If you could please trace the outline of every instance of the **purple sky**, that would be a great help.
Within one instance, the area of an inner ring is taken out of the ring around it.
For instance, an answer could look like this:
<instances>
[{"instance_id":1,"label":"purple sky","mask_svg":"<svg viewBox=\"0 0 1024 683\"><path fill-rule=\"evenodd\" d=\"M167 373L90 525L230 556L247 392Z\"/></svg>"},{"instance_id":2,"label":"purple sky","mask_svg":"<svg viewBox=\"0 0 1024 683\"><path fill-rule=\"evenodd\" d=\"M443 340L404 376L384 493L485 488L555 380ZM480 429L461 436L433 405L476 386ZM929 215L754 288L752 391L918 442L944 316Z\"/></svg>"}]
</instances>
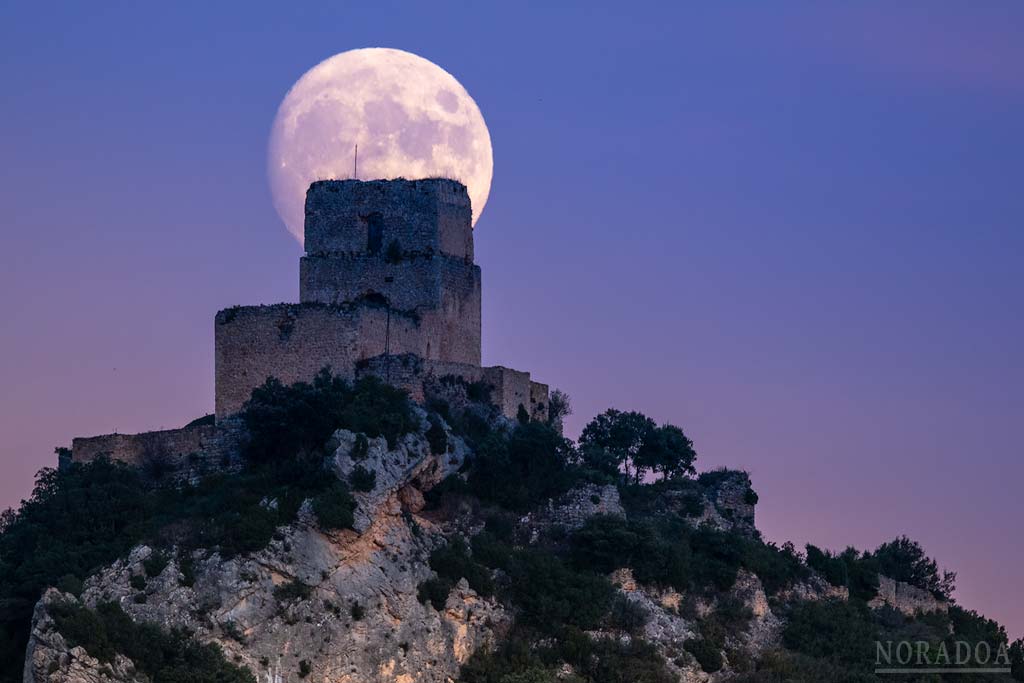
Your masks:
<instances>
[{"instance_id":1,"label":"purple sky","mask_svg":"<svg viewBox=\"0 0 1024 683\"><path fill-rule=\"evenodd\" d=\"M1020 598L1024 399L1024 273L1024 3L831 3L816 1L681 10L627 3L571 9L319 3L306 9L182 2L153 5L6 3L0 10L0 344L0 507L18 504L39 467L54 464L52 449L78 435L178 426L213 409L213 313L226 305L297 300L298 246L275 216L265 178L265 144L276 107L294 80L324 57L355 47L390 46L418 53L452 72L477 100L490 128L495 152L495 184L475 237L484 276L484 362L526 369L574 397L571 434L604 408L637 409L682 426L697 444L701 466L748 468L761 495L757 523L772 540L867 548L906 532L959 577L958 600L1006 624L1013 638L1024 634L1024 606Z\"/></svg>"}]
</instances>

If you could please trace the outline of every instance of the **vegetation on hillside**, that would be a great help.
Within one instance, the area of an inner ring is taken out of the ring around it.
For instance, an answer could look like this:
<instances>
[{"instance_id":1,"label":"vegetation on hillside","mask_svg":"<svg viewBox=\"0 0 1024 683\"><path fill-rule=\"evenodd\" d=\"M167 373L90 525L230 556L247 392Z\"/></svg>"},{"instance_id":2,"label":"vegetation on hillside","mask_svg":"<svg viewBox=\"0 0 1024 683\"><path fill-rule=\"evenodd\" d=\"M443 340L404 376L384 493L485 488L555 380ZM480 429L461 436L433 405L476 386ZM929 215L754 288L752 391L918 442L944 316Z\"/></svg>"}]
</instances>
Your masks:
<instances>
[{"instance_id":1,"label":"vegetation on hillside","mask_svg":"<svg viewBox=\"0 0 1024 683\"><path fill-rule=\"evenodd\" d=\"M351 527L355 504L345 483L324 475L326 442L335 429L346 428L393 441L419 427L407 395L373 378L350 385L325 369L312 382L285 386L273 378L255 390L242 415L249 433L239 471L214 471L191 486L154 486L145 472L102 459L90 463L40 471L32 495L16 510L6 510L0 518L0 683L20 682L33 607L48 586L77 587L92 573L118 559L139 542L178 551L183 572L190 572L192 549L217 550L223 558L264 549L279 526L293 522L303 501L311 499L320 524L328 529Z\"/></svg>"},{"instance_id":2,"label":"vegetation on hillside","mask_svg":"<svg viewBox=\"0 0 1024 683\"><path fill-rule=\"evenodd\" d=\"M996 623L953 605L948 613L913 618L866 606L877 590L879 572L949 599L955 576L941 571L918 544L902 536L867 553L850 548L837 554L809 545L805 553L752 536L694 524L704 509L704 493L736 479L734 473L713 470L695 478L696 450L681 428L658 424L640 413L608 410L588 424L577 444L564 438L557 427L569 404L563 394L557 399L557 418L538 422L523 411L514 423L501 419L487 401L486 384L459 385L469 405L452 406L437 397L428 401L425 434L431 451L440 455L451 447L445 425L472 445L474 454L464 469L427 493L433 511L470 510L483 529L471 537L453 537L428 558L436 576L419 586L420 601L441 611L454 585L462 578L479 594L501 600L516 618L507 637L493 649L477 651L461 672L463 683L669 683L671 664L643 637L646 614L612 587L608 573L627 567L641 584L678 591L687 597L678 609L695 625L695 635L667 654L678 664L694 662L710 673L727 665L746 683L785 681L874 681L875 640L908 638L937 645L959 639L1007 648L1007 635ZM249 436L237 471L213 473L192 484L154 486L146 473L103 460L40 472L32 497L0 520L0 683L19 681L33 605L49 585L77 594L86 578L143 541L159 549L145 569L148 577L162 573L175 552L185 586L194 581L192 550L215 550L226 556L255 552L266 546L279 526L290 523L306 499L323 529L350 528L355 504L349 488L373 489L376 474L364 465L370 438L383 437L392 445L422 425L405 394L372 378L350 384L324 370L311 382L286 386L272 378L255 390L242 415ZM64 635L103 661L124 653L153 681L217 680L229 683L252 678L224 661L218 650L194 643L187 634L134 623L112 604L93 610L68 604L53 613ZM580 485L617 485L629 517L597 515L573 532L552 526L534 540L522 537L521 516ZM751 660L733 646L753 616L745 604L730 593L742 569L758 575L775 611L785 619L781 648ZM352 456L361 463L347 483L325 475L328 441L338 427L358 433ZM793 601L788 590L815 574L850 591L850 601ZM1017 680L1024 680L1024 647L1019 641L1011 647ZM276 598L285 602L309 589L303 584L286 584ZM698 616L692 604L697 597L714 608ZM757 503L753 489L740 493L745 503ZM574 671L568 677L558 674L567 663Z\"/></svg>"}]
</instances>

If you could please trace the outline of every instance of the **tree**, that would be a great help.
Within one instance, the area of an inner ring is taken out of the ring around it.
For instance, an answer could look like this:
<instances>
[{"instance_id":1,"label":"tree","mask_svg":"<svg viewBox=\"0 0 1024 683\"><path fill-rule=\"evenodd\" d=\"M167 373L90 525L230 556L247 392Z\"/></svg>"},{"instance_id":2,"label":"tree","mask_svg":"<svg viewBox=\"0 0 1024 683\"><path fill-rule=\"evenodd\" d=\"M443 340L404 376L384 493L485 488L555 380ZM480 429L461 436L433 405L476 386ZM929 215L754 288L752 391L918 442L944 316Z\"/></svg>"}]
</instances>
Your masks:
<instances>
[{"instance_id":1,"label":"tree","mask_svg":"<svg viewBox=\"0 0 1024 683\"><path fill-rule=\"evenodd\" d=\"M696 452L691 441L680 428L669 424L648 431L635 456L635 462L640 469L650 468L653 472L660 472L665 479L675 478L695 473L694 462L696 458Z\"/></svg>"},{"instance_id":2,"label":"tree","mask_svg":"<svg viewBox=\"0 0 1024 683\"><path fill-rule=\"evenodd\" d=\"M956 573L947 571L939 573L937 562L927 556L920 544L902 535L894 540L878 547L873 554L879 572L893 579L930 591L935 597L949 601L955 586Z\"/></svg>"},{"instance_id":3,"label":"tree","mask_svg":"<svg viewBox=\"0 0 1024 683\"><path fill-rule=\"evenodd\" d=\"M572 414L571 401L568 394L558 389L554 389L550 395L548 405L548 425L559 426L563 423L564 418Z\"/></svg>"},{"instance_id":4,"label":"tree","mask_svg":"<svg viewBox=\"0 0 1024 683\"><path fill-rule=\"evenodd\" d=\"M628 476L632 476L638 483L643 471L635 461L635 457L649 433L656 429L655 422L638 411L625 412L610 409L596 417L584 428L579 440L580 446L584 453L584 460L598 460L609 458ZM598 451L604 451L606 455L600 456Z\"/></svg>"}]
</instances>

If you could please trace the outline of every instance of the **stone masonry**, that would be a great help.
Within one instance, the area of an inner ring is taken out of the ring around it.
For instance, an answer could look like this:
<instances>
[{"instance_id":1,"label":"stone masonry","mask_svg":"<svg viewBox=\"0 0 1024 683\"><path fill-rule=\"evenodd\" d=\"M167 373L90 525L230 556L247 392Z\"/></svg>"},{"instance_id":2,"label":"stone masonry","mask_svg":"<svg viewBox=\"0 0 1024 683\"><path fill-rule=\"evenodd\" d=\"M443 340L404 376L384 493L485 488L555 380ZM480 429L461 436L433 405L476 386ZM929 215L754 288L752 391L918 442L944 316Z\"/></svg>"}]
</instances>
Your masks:
<instances>
[{"instance_id":1,"label":"stone masonry","mask_svg":"<svg viewBox=\"0 0 1024 683\"><path fill-rule=\"evenodd\" d=\"M521 405L535 419L547 416L548 386L531 380L529 373L502 367L481 367L481 270L474 262L472 215L467 188L457 181L436 178L417 180L334 180L313 182L307 193L305 209L305 254L300 260L300 303L242 306L221 310L215 316L215 398L216 434L243 406L253 390L272 376L287 384L312 379L325 365L348 380L372 373L408 391L414 400L423 400L423 384L445 375L490 384L492 400L507 417L515 418ZM135 435L110 435L73 441L72 461L87 461L101 453L113 459L138 463L142 453L168 453L180 460L215 437L205 431L188 428Z\"/></svg>"}]
</instances>

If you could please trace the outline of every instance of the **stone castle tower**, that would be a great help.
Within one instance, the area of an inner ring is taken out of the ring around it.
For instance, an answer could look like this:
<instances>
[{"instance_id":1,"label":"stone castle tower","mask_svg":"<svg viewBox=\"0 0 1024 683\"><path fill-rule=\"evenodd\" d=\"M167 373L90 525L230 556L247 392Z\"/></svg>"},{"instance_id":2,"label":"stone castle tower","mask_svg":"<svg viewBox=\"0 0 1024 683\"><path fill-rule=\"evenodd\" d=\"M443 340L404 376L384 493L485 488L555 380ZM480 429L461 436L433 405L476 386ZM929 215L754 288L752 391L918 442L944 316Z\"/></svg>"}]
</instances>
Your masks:
<instances>
[{"instance_id":1,"label":"stone castle tower","mask_svg":"<svg viewBox=\"0 0 1024 683\"><path fill-rule=\"evenodd\" d=\"M215 414L218 425L240 411L253 390L273 375L286 384L311 380L325 365L351 380L370 373L407 390L414 399L423 400L425 382L452 376L490 385L492 400L508 417L515 417L521 405L534 417L547 416L548 386L531 381L530 374L501 367L481 367L481 269L475 264L470 200L464 184L448 179L399 180L337 180L314 182L308 190L305 207L305 254L300 261L300 303L242 306L221 310L215 317ZM218 435L213 424L139 435L111 435L74 440L73 460L87 460L102 454L125 460L135 460L141 451L158 447L175 455L185 455Z\"/></svg>"}]
</instances>

